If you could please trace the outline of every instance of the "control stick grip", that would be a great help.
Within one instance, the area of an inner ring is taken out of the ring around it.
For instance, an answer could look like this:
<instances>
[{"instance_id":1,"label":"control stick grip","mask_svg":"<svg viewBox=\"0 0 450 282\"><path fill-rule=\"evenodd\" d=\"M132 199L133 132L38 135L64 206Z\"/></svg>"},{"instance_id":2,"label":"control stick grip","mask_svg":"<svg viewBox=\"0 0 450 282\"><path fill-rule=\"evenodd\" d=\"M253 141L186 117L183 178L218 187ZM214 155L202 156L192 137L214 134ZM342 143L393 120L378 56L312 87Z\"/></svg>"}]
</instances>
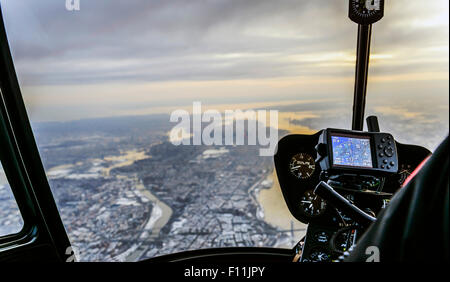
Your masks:
<instances>
[{"instance_id":1,"label":"control stick grip","mask_svg":"<svg viewBox=\"0 0 450 282\"><path fill-rule=\"evenodd\" d=\"M315 188L314 193L318 195L325 200L330 204L336 208L340 210L360 224L365 226L369 225L377 219L373 217L361 210L341 195L337 192L329 185L322 180Z\"/></svg>"}]
</instances>

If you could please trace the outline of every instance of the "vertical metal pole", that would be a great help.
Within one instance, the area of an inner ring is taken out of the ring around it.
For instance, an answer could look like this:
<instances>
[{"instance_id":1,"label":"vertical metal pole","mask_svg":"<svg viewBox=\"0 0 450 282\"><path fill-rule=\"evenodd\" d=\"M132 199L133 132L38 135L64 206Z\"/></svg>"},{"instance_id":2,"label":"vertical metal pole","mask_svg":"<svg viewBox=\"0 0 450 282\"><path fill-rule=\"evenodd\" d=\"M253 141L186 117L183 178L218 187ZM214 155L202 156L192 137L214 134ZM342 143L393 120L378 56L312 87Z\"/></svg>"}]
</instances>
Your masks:
<instances>
[{"instance_id":1,"label":"vertical metal pole","mask_svg":"<svg viewBox=\"0 0 450 282\"><path fill-rule=\"evenodd\" d=\"M369 61L370 52L370 48L372 25L363 25L359 24L358 27L357 54L355 77L354 95L353 108L352 129L362 131L364 122L364 115L366 99L367 82Z\"/></svg>"}]
</instances>

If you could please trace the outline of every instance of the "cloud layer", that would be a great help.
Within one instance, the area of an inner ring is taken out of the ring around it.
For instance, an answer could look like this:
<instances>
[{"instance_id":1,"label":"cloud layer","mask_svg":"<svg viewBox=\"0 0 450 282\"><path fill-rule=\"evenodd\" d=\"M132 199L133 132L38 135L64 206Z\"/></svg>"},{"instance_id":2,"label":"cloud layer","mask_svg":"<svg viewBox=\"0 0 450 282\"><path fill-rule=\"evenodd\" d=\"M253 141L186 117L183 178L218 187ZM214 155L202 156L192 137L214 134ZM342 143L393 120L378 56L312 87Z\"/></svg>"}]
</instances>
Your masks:
<instances>
[{"instance_id":1,"label":"cloud layer","mask_svg":"<svg viewBox=\"0 0 450 282\"><path fill-rule=\"evenodd\" d=\"M353 74L356 26L347 19L347 1L296 1L290 0L276 1L268 0L250 1L234 0L194 1L176 0L146 1L142 0L116 1L99 0L81 1L81 10L77 12L66 11L63 0L34 1L18 0L12 1L2 0L8 31L16 63L20 71L21 82L27 85L100 83L112 81L222 80L231 79L308 76L348 76ZM382 66L374 65L375 75L379 67L384 74L394 74L427 70L440 72L448 70L448 57L442 61L442 57L448 49L448 24L439 18L446 15L435 14L437 1L404 5L412 1L392 1L386 8L386 18L375 27L374 38L374 51L387 55Z\"/></svg>"},{"instance_id":2,"label":"cloud layer","mask_svg":"<svg viewBox=\"0 0 450 282\"><path fill-rule=\"evenodd\" d=\"M274 0L129 0L125 1L81 0L81 10L75 12L65 11L65 0L0 0L18 76L30 108L57 103L61 107L82 101L79 95L95 95L97 101L107 106L124 104L130 107L139 103L139 98L148 103L165 104L170 103L169 96L185 102L214 95L215 102L235 102L237 97L255 97L252 99L291 99L296 95L342 95L346 92L351 98L357 27L347 17L347 1ZM448 90L448 62L448 0L420 1L396 0L387 2L384 19L375 25L372 44L371 79L378 81L378 86L393 80L406 84L419 83L411 89L423 89L423 81L438 81L438 91ZM191 82L206 85L212 81L224 82L210 87L186 85ZM237 89L230 82L240 86L242 81L250 81L253 85ZM276 81L277 87L265 87L267 81ZM392 91L400 86L390 84ZM227 99L226 89L232 98ZM144 97L146 92L152 98Z\"/></svg>"}]
</instances>

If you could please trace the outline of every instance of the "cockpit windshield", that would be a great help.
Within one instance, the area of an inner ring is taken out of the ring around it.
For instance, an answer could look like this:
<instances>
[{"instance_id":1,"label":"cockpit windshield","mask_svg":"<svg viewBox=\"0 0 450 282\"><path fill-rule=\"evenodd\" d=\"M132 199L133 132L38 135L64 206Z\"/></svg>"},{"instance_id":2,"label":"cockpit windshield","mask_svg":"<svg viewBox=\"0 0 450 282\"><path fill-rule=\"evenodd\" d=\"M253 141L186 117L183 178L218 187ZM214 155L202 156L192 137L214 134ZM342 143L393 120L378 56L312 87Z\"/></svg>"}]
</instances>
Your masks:
<instances>
[{"instance_id":1,"label":"cockpit windshield","mask_svg":"<svg viewBox=\"0 0 450 282\"><path fill-rule=\"evenodd\" d=\"M355 68L356 27L346 16L348 7L346 1L232 1L205 1L89 0L67 1L0 0L10 46L20 86L49 182L68 235L80 261L134 261L187 250L226 247L269 247L292 248L305 233L307 227L291 215L283 200L274 168L273 157L277 140L290 133L312 134L323 128L350 128ZM374 27L366 112L380 117L380 125L384 131L394 133L399 142L412 143L434 150L449 131L449 73L448 0L420 1L397 0L386 3L389 16Z\"/></svg>"}]
</instances>

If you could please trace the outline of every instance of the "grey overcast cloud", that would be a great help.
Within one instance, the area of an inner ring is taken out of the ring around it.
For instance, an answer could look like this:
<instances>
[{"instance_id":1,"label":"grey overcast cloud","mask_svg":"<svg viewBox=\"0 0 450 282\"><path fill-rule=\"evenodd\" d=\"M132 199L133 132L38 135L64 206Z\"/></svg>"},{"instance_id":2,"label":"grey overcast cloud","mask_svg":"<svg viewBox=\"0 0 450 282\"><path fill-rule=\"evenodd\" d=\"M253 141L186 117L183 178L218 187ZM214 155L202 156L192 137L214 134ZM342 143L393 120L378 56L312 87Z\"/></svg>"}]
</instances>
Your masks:
<instances>
[{"instance_id":1,"label":"grey overcast cloud","mask_svg":"<svg viewBox=\"0 0 450 282\"><path fill-rule=\"evenodd\" d=\"M11 47L23 93L33 120L63 120L102 116L165 112L172 106L188 106L196 99L208 104L228 104L320 98L337 98L351 100L353 86L356 34L356 25L347 18L347 1L261 0L257 1L227 0L205 1L168 0L160 1L130 1L81 0L80 11L66 11L65 0L32 1L28 0L1 0ZM448 99L448 73L448 0L421 1L395 0L387 1L385 18L374 26L369 97L382 98L393 93L415 97L423 97L432 85L432 98L439 104Z\"/></svg>"}]
</instances>

